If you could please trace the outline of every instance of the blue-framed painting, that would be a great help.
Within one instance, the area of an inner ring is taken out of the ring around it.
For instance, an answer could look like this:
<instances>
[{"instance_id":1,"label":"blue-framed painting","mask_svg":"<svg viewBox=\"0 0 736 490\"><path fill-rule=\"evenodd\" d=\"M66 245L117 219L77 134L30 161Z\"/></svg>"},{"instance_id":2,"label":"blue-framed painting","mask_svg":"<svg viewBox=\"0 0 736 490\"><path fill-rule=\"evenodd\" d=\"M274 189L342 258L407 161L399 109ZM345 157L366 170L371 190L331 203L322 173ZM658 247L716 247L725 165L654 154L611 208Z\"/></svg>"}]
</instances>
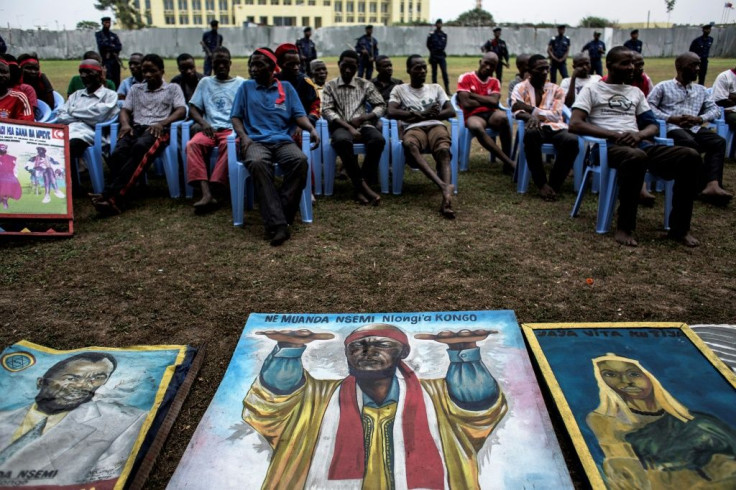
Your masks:
<instances>
[{"instance_id":1,"label":"blue-framed painting","mask_svg":"<svg viewBox=\"0 0 736 490\"><path fill-rule=\"evenodd\" d=\"M687 325L679 323L569 323L565 324L523 324L522 328L591 484L594 489L736 488L736 376Z\"/></svg>"}]
</instances>

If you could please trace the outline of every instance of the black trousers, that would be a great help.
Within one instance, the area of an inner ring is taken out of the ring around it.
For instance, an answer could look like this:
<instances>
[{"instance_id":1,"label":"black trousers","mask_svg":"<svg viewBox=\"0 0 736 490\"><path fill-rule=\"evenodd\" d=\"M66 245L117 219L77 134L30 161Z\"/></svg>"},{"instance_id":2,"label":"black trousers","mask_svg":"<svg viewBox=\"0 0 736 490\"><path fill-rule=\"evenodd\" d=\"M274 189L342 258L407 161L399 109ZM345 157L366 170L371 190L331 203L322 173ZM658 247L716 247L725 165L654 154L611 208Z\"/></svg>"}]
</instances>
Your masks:
<instances>
[{"instance_id":1,"label":"black trousers","mask_svg":"<svg viewBox=\"0 0 736 490\"><path fill-rule=\"evenodd\" d=\"M677 146L683 146L692 148L700 154L704 154L699 179L699 190L703 189L707 183L716 180L722 185L726 144L726 140L714 132L705 128L701 128L696 134L683 129L672 130L667 133L667 137L672 138Z\"/></svg>"},{"instance_id":2,"label":"black trousers","mask_svg":"<svg viewBox=\"0 0 736 490\"><path fill-rule=\"evenodd\" d=\"M541 189L545 184L549 184L557 193L560 189L574 163L579 151L578 140L577 136L570 134L566 129L555 131L548 126L540 126L534 129L525 131L523 144L527 162L533 180L536 186ZM553 167L550 173L549 183L544 169L541 148L542 143L549 143L553 144L557 152Z\"/></svg>"},{"instance_id":3,"label":"black trousers","mask_svg":"<svg viewBox=\"0 0 736 490\"><path fill-rule=\"evenodd\" d=\"M260 212L266 229L272 229L279 225L292 224L299 206L302 193L307 181L308 165L307 157L294 142L286 142L271 144L254 142L245 150L244 164L254 180L254 184L258 198ZM276 188L274 180L275 168L273 163L277 163L283 176L283 181L280 189Z\"/></svg>"},{"instance_id":4,"label":"black trousers","mask_svg":"<svg viewBox=\"0 0 736 490\"><path fill-rule=\"evenodd\" d=\"M708 58L701 58L700 61L700 67L698 79L698 83L703 86L705 83L706 76L708 67Z\"/></svg>"},{"instance_id":5,"label":"black trousers","mask_svg":"<svg viewBox=\"0 0 736 490\"><path fill-rule=\"evenodd\" d=\"M499 81L499 83L502 83L504 65L502 63L503 61L500 57L495 72L495 76Z\"/></svg>"},{"instance_id":6,"label":"black trousers","mask_svg":"<svg viewBox=\"0 0 736 490\"><path fill-rule=\"evenodd\" d=\"M601 58L596 58L598 59L591 60L591 66L595 74L602 76L603 74L602 62Z\"/></svg>"},{"instance_id":7,"label":"black trousers","mask_svg":"<svg viewBox=\"0 0 736 490\"><path fill-rule=\"evenodd\" d=\"M372 78L373 68L373 62L369 57L364 55L360 55L358 71L358 77L365 78L363 79L369 80Z\"/></svg>"},{"instance_id":8,"label":"black trousers","mask_svg":"<svg viewBox=\"0 0 736 490\"><path fill-rule=\"evenodd\" d=\"M553 60L550 63L550 81L553 83L557 83L557 72L559 71L562 80L563 79L568 78L568 73L566 63L566 61L562 62L558 62Z\"/></svg>"},{"instance_id":9,"label":"black trousers","mask_svg":"<svg viewBox=\"0 0 736 490\"><path fill-rule=\"evenodd\" d=\"M338 125L331 128L331 144L340 158L346 171L354 186L358 189L362 179L371 184L377 182L377 172L380 159L386 142L382 135L375 127L369 126L360 127L361 139L359 143L365 144L366 152L362 170L359 166L358 159L353 150L354 138L348 130Z\"/></svg>"},{"instance_id":10,"label":"black trousers","mask_svg":"<svg viewBox=\"0 0 736 490\"><path fill-rule=\"evenodd\" d=\"M689 232L692 215L693 203L697 190L697 179L700 163L700 155L692 148L659 146L651 145L642 149L609 143L608 150L609 165L618 170L619 199L618 221L617 228L631 233L635 228L640 192L647 169L656 175L667 180L674 179L673 206L670 216L670 235L681 237Z\"/></svg>"},{"instance_id":11,"label":"black trousers","mask_svg":"<svg viewBox=\"0 0 736 490\"><path fill-rule=\"evenodd\" d=\"M70 166L72 174L71 176L72 188L73 194L78 195L81 190L80 188L79 179L78 159L82 158L86 149L91 145L80 139L74 138L69 140L70 146L70 155L72 162Z\"/></svg>"},{"instance_id":12,"label":"black trousers","mask_svg":"<svg viewBox=\"0 0 736 490\"><path fill-rule=\"evenodd\" d=\"M430 62L432 73L432 83L437 83L437 70L438 66L439 66L444 84L447 92L450 92L449 85L449 79L447 69L446 57L436 56L430 56Z\"/></svg>"}]
</instances>

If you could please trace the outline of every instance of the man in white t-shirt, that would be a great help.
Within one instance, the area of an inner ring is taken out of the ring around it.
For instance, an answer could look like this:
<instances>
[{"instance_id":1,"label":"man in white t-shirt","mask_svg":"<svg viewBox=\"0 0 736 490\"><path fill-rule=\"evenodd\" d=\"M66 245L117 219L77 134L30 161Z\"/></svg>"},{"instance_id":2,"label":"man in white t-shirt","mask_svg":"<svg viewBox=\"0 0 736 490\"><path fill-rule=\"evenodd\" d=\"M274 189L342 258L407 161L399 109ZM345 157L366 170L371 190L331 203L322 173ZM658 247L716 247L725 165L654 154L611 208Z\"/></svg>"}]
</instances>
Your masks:
<instances>
[{"instance_id":1,"label":"man in white t-shirt","mask_svg":"<svg viewBox=\"0 0 736 490\"><path fill-rule=\"evenodd\" d=\"M442 121L455 117L455 112L444 90L437 84L425 84L427 73L427 62L419 55L412 55L407 58L407 71L410 77L410 83L395 86L391 91L388 108L388 117L406 122L402 141L407 163L411 166L420 170L440 188L443 197L439 213L447 219L455 219L455 214L451 206L454 188L451 182L450 152L451 142L449 131ZM437 171L433 170L427 163L421 153L426 149L430 150L436 162Z\"/></svg>"},{"instance_id":2,"label":"man in white t-shirt","mask_svg":"<svg viewBox=\"0 0 736 490\"><path fill-rule=\"evenodd\" d=\"M565 92L565 105L571 107L575 101L576 96L580 93L582 89L592 83L596 83L600 81L602 77L597 74L591 74L592 71L590 58L587 52L576 54L573 58L573 72L571 77L563 79L559 87Z\"/></svg>"},{"instance_id":3,"label":"man in white t-shirt","mask_svg":"<svg viewBox=\"0 0 736 490\"><path fill-rule=\"evenodd\" d=\"M659 132L658 125L642 91L625 83L632 81L634 69L634 57L631 51L623 47L615 47L609 51L606 60L609 75L605 83L594 83L583 89L576 99L570 123L570 132L608 139L608 162L611 167L618 169L619 199L618 221L615 236L616 241L627 246L638 246L634 234L640 191L647 168L662 178L675 180L672 211L670 215L670 229L668 237L693 248L700 243L689 233L694 199L697 191L699 156L693 148L656 146L651 141Z\"/></svg>"},{"instance_id":4,"label":"man in white t-shirt","mask_svg":"<svg viewBox=\"0 0 736 490\"><path fill-rule=\"evenodd\" d=\"M736 129L736 67L719 73L713 85L713 91L712 96L713 100L718 106L723 107L726 121L732 129Z\"/></svg>"}]
</instances>

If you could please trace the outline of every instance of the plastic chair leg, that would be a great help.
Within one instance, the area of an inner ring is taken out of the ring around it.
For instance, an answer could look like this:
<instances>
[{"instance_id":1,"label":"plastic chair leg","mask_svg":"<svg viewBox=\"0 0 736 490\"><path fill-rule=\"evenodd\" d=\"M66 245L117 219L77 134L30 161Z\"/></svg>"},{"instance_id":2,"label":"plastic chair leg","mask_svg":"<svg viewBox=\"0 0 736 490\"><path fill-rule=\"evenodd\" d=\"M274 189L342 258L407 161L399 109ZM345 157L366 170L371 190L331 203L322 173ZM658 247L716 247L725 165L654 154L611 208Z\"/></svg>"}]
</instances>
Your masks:
<instances>
[{"instance_id":1,"label":"plastic chair leg","mask_svg":"<svg viewBox=\"0 0 736 490\"><path fill-rule=\"evenodd\" d=\"M571 212L571 217L577 217L585 194L588 183L588 177L594 173L592 167L587 167L584 172L574 205Z\"/></svg>"},{"instance_id":2,"label":"plastic chair leg","mask_svg":"<svg viewBox=\"0 0 736 490\"><path fill-rule=\"evenodd\" d=\"M664 193L665 197L664 212L664 229L669 232L670 229L670 216L672 209L673 194L674 184L674 180L664 181Z\"/></svg>"},{"instance_id":3,"label":"plastic chair leg","mask_svg":"<svg viewBox=\"0 0 736 490\"><path fill-rule=\"evenodd\" d=\"M102 162L98 160L95 154L95 150L93 146L89 146L84 153L84 159L87 165L94 193L101 194L104 189L104 177L102 165Z\"/></svg>"},{"instance_id":4,"label":"plastic chair leg","mask_svg":"<svg viewBox=\"0 0 736 490\"><path fill-rule=\"evenodd\" d=\"M609 169L607 185L607 189L602 189L599 196L598 213L596 227L596 232L600 234L609 233L613 217L615 204L618 194L617 177L617 173L616 169Z\"/></svg>"}]
</instances>

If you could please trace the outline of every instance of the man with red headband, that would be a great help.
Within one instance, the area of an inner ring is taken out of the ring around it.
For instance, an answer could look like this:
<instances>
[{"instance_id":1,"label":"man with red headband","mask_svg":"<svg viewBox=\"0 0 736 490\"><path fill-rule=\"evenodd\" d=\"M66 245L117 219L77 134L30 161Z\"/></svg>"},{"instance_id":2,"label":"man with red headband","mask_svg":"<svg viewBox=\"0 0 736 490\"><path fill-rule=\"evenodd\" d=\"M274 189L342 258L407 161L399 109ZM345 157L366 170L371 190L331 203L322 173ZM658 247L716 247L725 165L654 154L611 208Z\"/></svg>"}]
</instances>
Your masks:
<instances>
[{"instance_id":1,"label":"man with red headband","mask_svg":"<svg viewBox=\"0 0 736 490\"><path fill-rule=\"evenodd\" d=\"M332 334L315 334L308 330L272 330L258 333L279 342L267 359L244 400L243 419L270 443L273 452L263 488L270 488L276 482L283 487L293 489L307 488L372 489L406 488L410 489L479 488L476 455L507 410L505 398L498 384L483 363L476 343L491 334L487 330L451 332L420 336L447 345L450 363L445 379L420 380L404 361L412 349L406 334L391 324L369 324L355 330L343 341L350 375L346 379L316 380L302 367L301 358L308 342L332 338Z\"/></svg>"},{"instance_id":2,"label":"man with red headband","mask_svg":"<svg viewBox=\"0 0 736 490\"><path fill-rule=\"evenodd\" d=\"M234 129L240 141L239 159L243 161L253 180L259 200L260 211L266 230L266 237L272 246L279 246L290 238L289 226L294 220L303 190L307 182L308 164L307 157L294 142L292 135L296 126L310 133L313 150L320 144L319 135L310 122L294 88L289 82L273 78L278 67L276 55L269 48L259 48L251 56L248 63L250 79L241 84L232 106L231 117ZM281 188L277 189L274 182L274 166L276 162L283 175Z\"/></svg>"},{"instance_id":3,"label":"man with red headband","mask_svg":"<svg viewBox=\"0 0 736 490\"><path fill-rule=\"evenodd\" d=\"M35 91L37 99L45 102L49 107L54 108L54 89L50 81L46 75L41 72L40 63L35 54L23 54L18 57L18 62L22 72L22 82L31 86Z\"/></svg>"},{"instance_id":4,"label":"man with red headband","mask_svg":"<svg viewBox=\"0 0 736 490\"><path fill-rule=\"evenodd\" d=\"M279 80L289 82L297 92L300 101L312 125L315 125L320 116L320 98L317 93L317 87L312 80L304 75L300 70L301 69L300 58L297 46L293 44L286 43L279 46L275 52L277 58L277 62L280 72L275 76Z\"/></svg>"}]
</instances>

